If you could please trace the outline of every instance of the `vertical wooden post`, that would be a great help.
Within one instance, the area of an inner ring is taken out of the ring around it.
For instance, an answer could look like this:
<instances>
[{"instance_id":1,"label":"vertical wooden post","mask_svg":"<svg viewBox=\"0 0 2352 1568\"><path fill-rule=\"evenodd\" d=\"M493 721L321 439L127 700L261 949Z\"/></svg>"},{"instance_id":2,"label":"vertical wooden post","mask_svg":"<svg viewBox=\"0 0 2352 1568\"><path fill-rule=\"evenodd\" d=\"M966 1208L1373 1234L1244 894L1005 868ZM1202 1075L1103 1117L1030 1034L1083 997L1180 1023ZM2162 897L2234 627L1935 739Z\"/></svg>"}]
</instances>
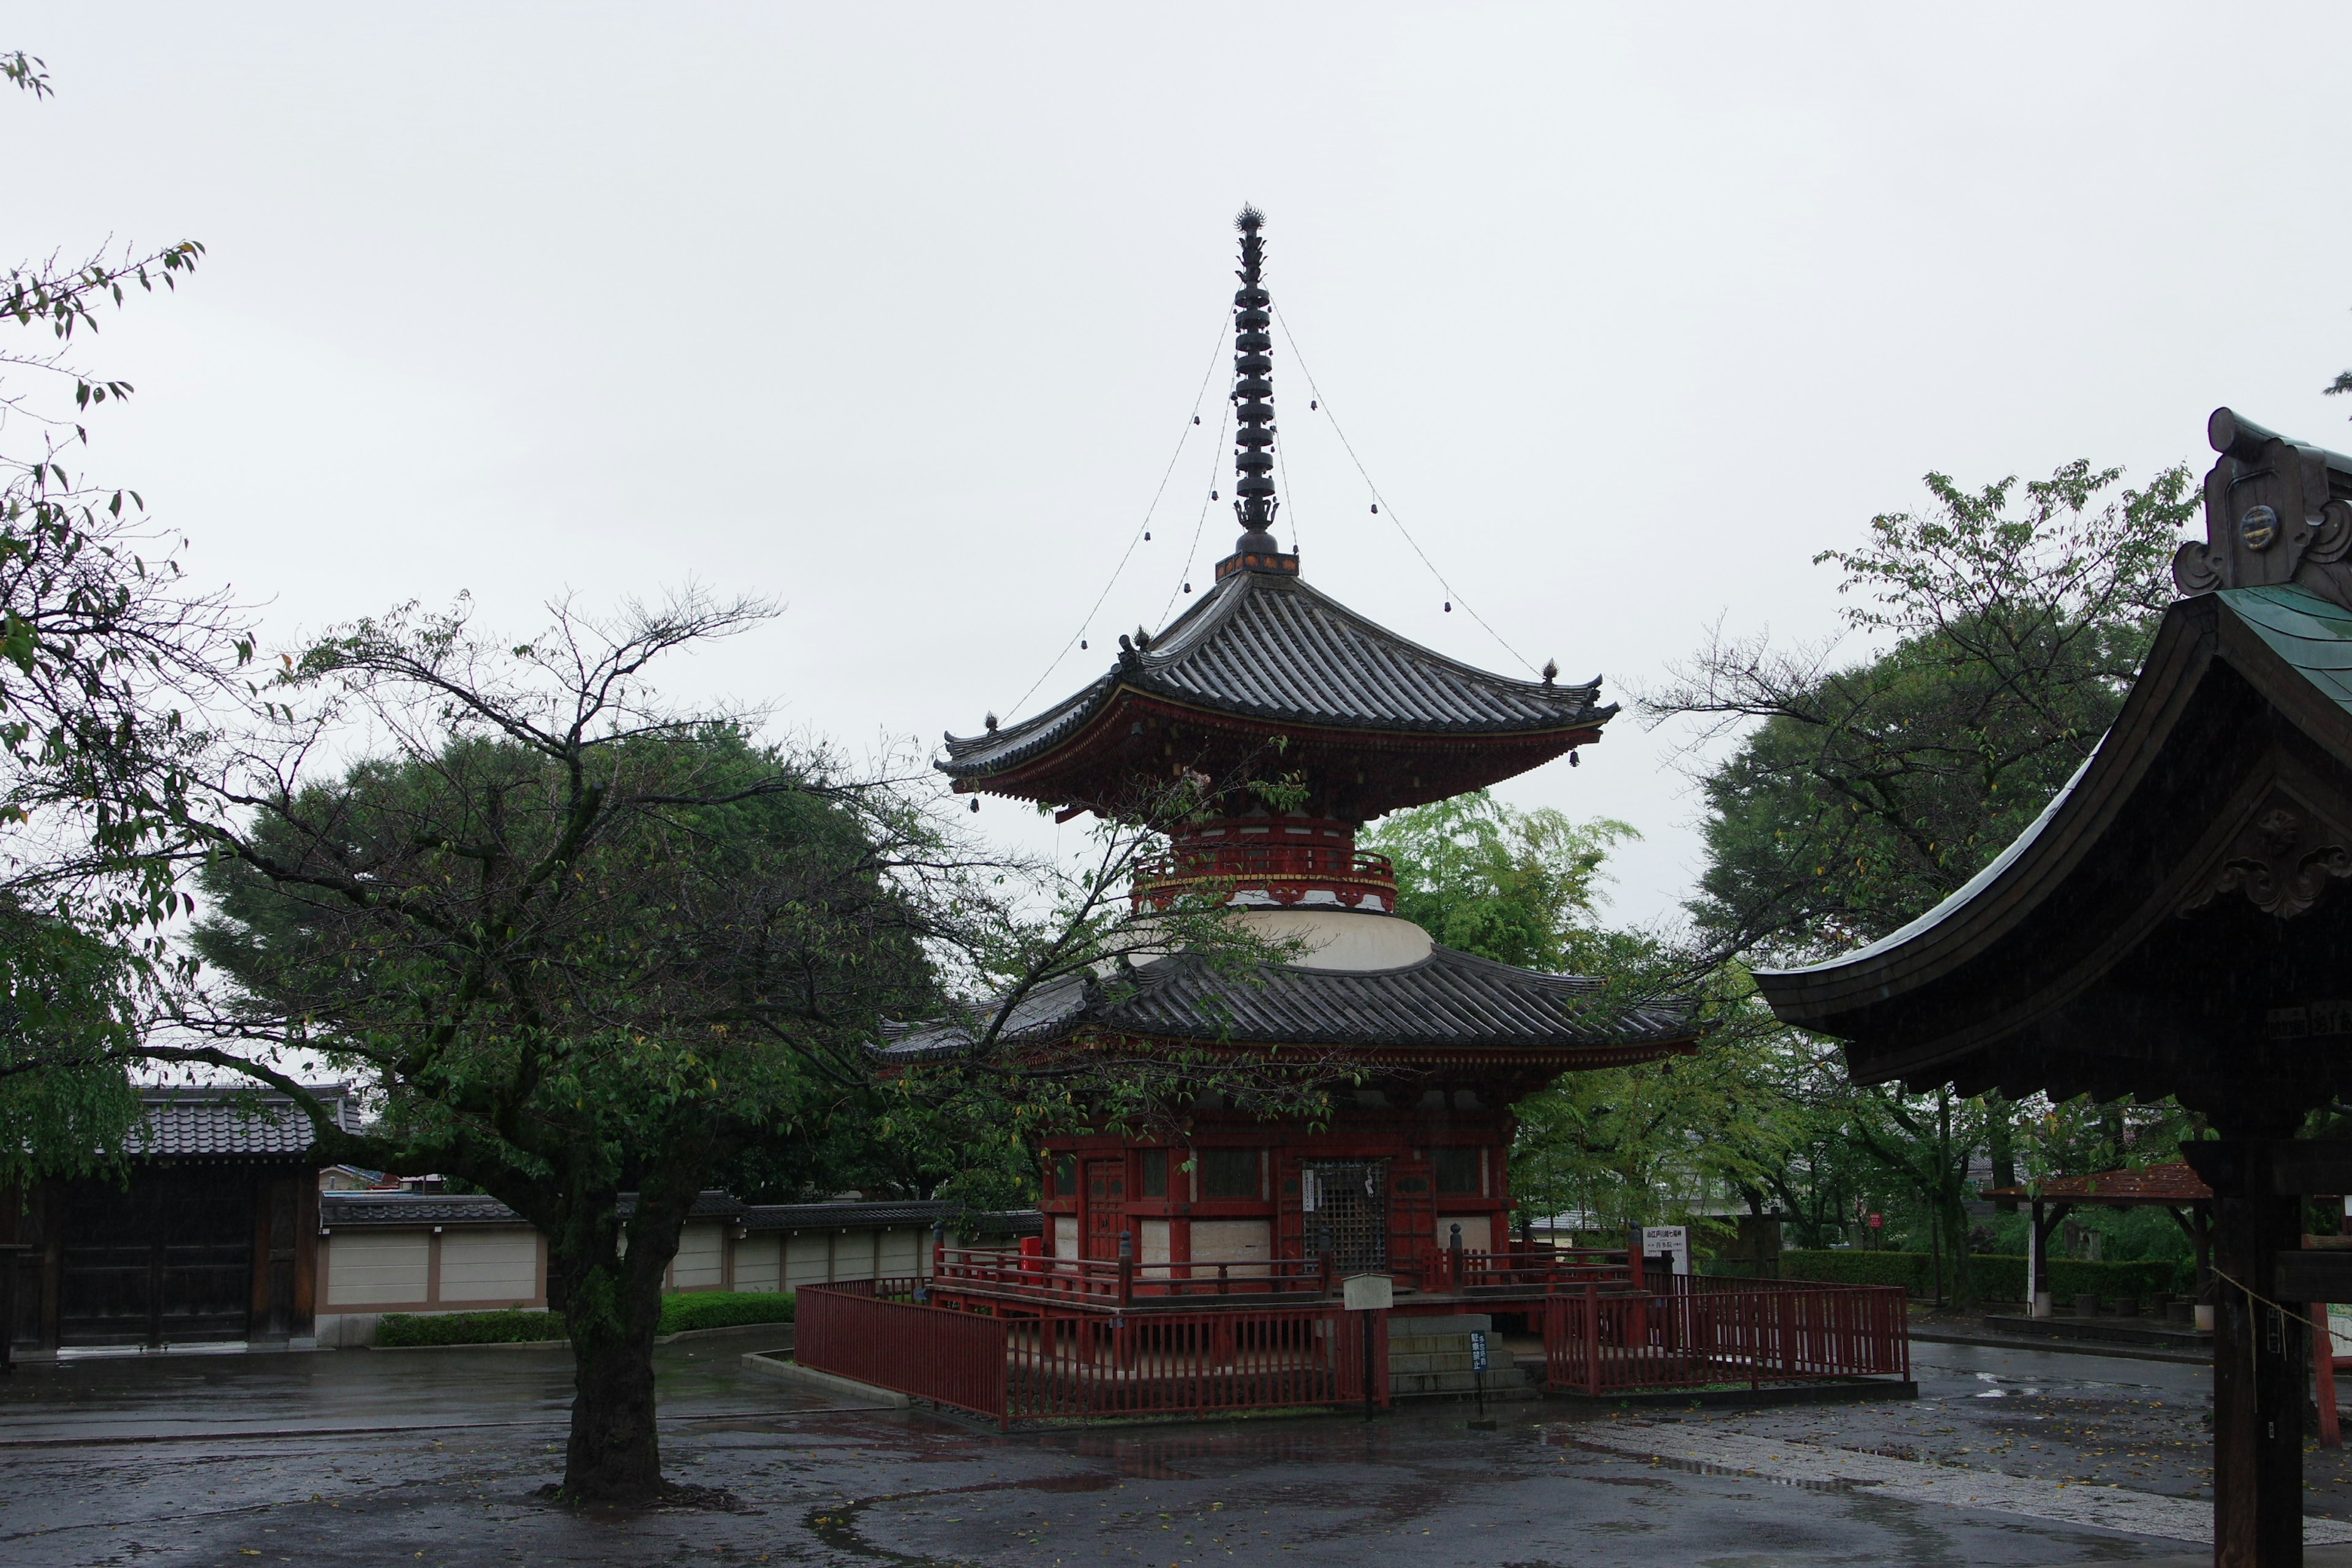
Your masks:
<instances>
[{"instance_id":1,"label":"vertical wooden post","mask_svg":"<svg viewBox=\"0 0 2352 1568\"><path fill-rule=\"evenodd\" d=\"M2334 1346L2326 1303L2310 1303L2309 1311L2313 1325L2313 1348L2319 1447L2332 1450L2342 1447L2334 1371Z\"/></svg>"},{"instance_id":2,"label":"vertical wooden post","mask_svg":"<svg viewBox=\"0 0 2352 1568\"><path fill-rule=\"evenodd\" d=\"M2273 1257L2299 1244L2301 1199L2272 1193L2268 1141L2233 1138L2188 1143L2182 1151L2214 1192L2213 1258L2217 1278L2213 1384L2216 1568L2302 1568L2302 1416L2307 1376L2303 1361L2305 1335L2293 1331L2275 1298Z\"/></svg>"},{"instance_id":3,"label":"vertical wooden post","mask_svg":"<svg viewBox=\"0 0 2352 1568\"><path fill-rule=\"evenodd\" d=\"M2052 1316L2052 1292L2048 1281L2044 1217L2045 1205L2039 1197L2032 1201L2029 1224L2027 1300L2029 1317L2039 1319Z\"/></svg>"}]
</instances>

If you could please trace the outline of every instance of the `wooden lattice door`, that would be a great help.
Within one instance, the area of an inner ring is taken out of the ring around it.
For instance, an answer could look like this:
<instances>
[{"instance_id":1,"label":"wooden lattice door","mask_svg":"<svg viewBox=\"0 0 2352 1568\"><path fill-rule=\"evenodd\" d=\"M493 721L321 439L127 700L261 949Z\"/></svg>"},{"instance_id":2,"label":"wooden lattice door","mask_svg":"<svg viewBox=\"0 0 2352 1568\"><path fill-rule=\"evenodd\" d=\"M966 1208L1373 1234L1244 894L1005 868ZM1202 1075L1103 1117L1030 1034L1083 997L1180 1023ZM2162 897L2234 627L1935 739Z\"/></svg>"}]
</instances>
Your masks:
<instances>
[{"instance_id":1,"label":"wooden lattice door","mask_svg":"<svg viewBox=\"0 0 2352 1568\"><path fill-rule=\"evenodd\" d=\"M1383 1161L1312 1162L1302 1166L1302 1201L1308 1255L1330 1255L1335 1271L1340 1275L1385 1269L1389 1262L1387 1163Z\"/></svg>"},{"instance_id":2,"label":"wooden lattice door","mask_svg":"<svg viewBox=\"0 0 2352 1568\"><path fill-rule=\"evenodd\" d=\"M1124 1184L1126 1162L1122 1159L1097 1159L1085 1161L1084 1218L1084 1258L1115 1261L1118 1256L1120 1233L1126 1225Z\"/></svg>"}]
</instances>

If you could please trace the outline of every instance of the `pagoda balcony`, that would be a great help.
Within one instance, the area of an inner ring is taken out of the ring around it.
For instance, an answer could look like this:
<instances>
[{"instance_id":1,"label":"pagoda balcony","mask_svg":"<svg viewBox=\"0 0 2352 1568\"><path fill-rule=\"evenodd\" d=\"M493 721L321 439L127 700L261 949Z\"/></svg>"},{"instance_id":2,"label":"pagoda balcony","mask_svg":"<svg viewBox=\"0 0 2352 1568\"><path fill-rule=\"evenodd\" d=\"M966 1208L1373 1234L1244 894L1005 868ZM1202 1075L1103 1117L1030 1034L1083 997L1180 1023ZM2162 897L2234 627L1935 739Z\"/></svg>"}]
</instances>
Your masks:
<instances>
[{"instance_id":1,"label":"pagoda balcony","mask_svg":"<svg viewBox=\"0 0 2352 1568\"><path fill-rule=\"evenodd\" d=\"M1187 844L1171 854L1144 862L1139 868L1131 894L1136 909L1162 907L1181 896L1224 889L1227 903L1282 906L1312 905L1393 912L1398 883L1389 857L1355 848L1351 844L1273 841Z\"/></svg>"}]
</instances>

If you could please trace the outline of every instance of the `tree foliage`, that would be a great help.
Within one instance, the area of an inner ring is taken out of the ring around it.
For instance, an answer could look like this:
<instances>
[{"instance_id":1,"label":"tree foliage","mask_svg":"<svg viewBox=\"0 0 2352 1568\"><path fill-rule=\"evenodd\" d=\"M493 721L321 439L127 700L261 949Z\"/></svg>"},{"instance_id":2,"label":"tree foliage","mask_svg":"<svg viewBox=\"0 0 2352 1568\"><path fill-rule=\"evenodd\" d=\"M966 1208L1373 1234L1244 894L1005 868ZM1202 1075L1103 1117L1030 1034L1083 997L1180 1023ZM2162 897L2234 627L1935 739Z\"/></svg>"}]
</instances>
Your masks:
<instances>
[{"instance_id":1,"label":"tree foliage","mask_svg":"<svg viewBox=\"0 0 2352 1568\"><path fill-rule=\"evenodd\" d=\"M1866 658L1840 659L1835 645L1782 653L1763 638L1715 638L1643 706L1654 719L1698 718L1701 741L1736 735L1731 753L1700 778L1708 861L1690 911L1710 946L1726 960L1810 961L1887 934L1952 894L2027 826L2093 751L2118 711L2172 591L2168 564L2197 503L2187 468L2166 468L2143 489L2123 487L2121 472L2077 461L2021 487L2013 478L1969 491L1940 474L1927 475L1930 508L1876 517L1864 545L1815 556L1840 568L1848 626L1878 642ZM2056 1144L2042 1132L2081 1121L2078 1110L2037 1105L2024 1116L2000 1100L1850 1085L1832 1046L1788 1030L1776 1047L1792 1112L1788 1158L1767 1179L1771 1193L1817 1243L1851 1220L1850 1202L1895 1196L1915 1207L1945 1250L1950 1288L1969 1301L1967 1204L1972 1163L1988 1153L2002 1185L2024 1164L2029 1180Z\"/></svg>"},{"instance_id":2,"label":"tree foliage","mask_svg":"<svg viewBox=\"0 0 2352 1568\"><path fill-rule=\"evenodd\" d=\"M153 250L121 247L17 262L0 276L0 310L18 335L0 342L0 1183L86 1171L119 1153L138 1113L121 1055L140 999L172 974L164 922L184 909L173 851L203 706L247 645L222 595L190 591L182 575L176 542L153 525L137 491L98 480L79 465L92 412L131 395L131 384L88 371L72 353L130 293L173 288L204 255L201 244L185 240ZM15 51L0 57L0 79L41 100L53 90L40 59Z\"/></svg>"},{"instance_id":3,"label":"tree foliage","mask_svg":"<svg viewBox=\"0 0 2352 1568\"><path fill-rule=\"evenodd\" d=\"M2144 489L2120 488L2121 473L2077 461L2021 487L2009 479L1969 492L1941 475L1928 475L1931 508L1874 518L1865 546L1816 556L1841 568L1850 626L1892 642L1871 657L1840 661L1835 645L1780 652L1762 637L1713 639L1642 706L1653 719L1698 718L1700 744L1736 732L1733 753L1701 779L1708 862L1691 913L1722 950L1794 957L1822 955L1887 933L1948 895L2024 828L2098 742L2145 655L2158 613L2172 595L2168 562L2196 502L2186 468L2167 468Z\"/></svg>"}]
</instances>

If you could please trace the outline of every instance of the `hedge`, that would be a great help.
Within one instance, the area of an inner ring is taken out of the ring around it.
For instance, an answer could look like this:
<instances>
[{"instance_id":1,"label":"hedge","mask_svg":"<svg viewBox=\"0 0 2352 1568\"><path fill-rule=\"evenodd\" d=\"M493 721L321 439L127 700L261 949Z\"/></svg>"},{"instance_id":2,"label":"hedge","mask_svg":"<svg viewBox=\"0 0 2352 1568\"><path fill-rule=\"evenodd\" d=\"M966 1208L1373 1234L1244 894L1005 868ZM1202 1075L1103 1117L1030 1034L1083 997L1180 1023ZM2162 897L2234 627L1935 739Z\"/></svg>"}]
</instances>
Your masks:
<instances>
[{"instance_id":1,"label":"hedge","mask_svg":"<svg viewBox=\"0 0 2352 1568\"><path fill-rule=\"evenodd\" d=\"M705 1291L670 1294L664 1297L659 1332L666 1334L698 1330L753 1324L789 1322L794 1320L795 1298L792 1292Z\"/></svg>"},{"instance_id":2,"label":"hedge","mask_svg":"<svg viewBox=\"0 0 2352 1568\"><path fill-rule=\"evenodd\" d=\"M383 1348L498 1344L565 1340L569 1331L561 1313L509 1308L505 1310L429 1314L386 1314L378 1321L374 1343ZM704 1291L665 1294L657 1333L665 1335L698 1330L794 1321L794 1296L789 1292L733 1292Z\"/></svg>"},{"instance_id":3,"label":"hedge","mask_svg":"<svg viewBox=\"0 0 2352 1568\"><path fill-rule=\"evenodd\" d=\"M1914 1295L1931 1295L1935 1289L1935 1259L1930 1253L1838 1249L1782 1252L1781 1275L1787 1279L1847 1283L1902 1286ZM2051 1258L2051 1291L2060 1302L2080 1294L2114 1298L2167 1295L2189 1288L2191 1266L2169 1260L2102 1261ZM1977 1295L1989 1300L2023 1300L2026 1258L2016 1255L1976 1255L1969 1261Z\"/></svg>"},{"instance_id":4,"label":"hedge","mask_svg":"<svg viewBox=\"0 0 2352 1568\"><path fill-rule=\"evenodd\" d=\"M563 1340L568 1332L562 1316L547 1311L512 1309L433 1314L385 1314L377 1322L374 1343L381 1348L495 1344Z\"/></svg>"}]
</instances>

